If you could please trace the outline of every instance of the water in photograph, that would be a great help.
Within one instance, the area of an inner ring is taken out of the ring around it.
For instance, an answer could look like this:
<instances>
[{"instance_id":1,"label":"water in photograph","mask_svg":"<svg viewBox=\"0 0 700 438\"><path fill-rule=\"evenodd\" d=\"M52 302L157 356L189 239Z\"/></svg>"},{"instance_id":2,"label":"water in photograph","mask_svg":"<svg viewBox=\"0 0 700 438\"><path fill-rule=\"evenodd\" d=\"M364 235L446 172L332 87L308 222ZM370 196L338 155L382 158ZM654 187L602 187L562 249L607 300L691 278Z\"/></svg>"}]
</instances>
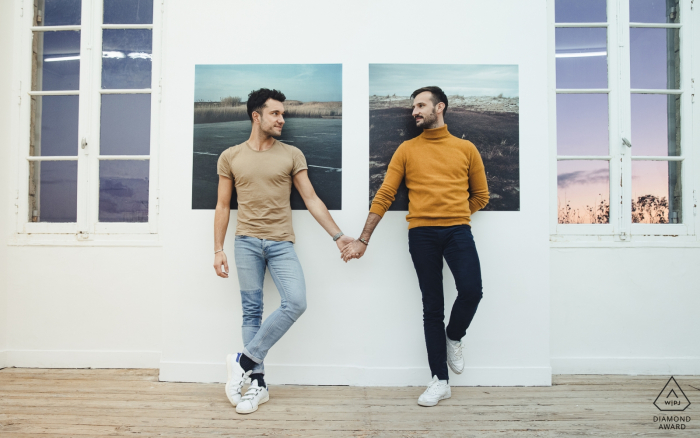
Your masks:
<instances>
[{"instance_id":1,"label":"water in photograph","mask_svg":"<svg viewBox=\"0 0 700 438\"><path fill-rule=\"evenodd\" d=\"M330 210L341 210L342 184L342 119L306 118L287 118L280 141L299 148L304 154L307 161L309 178L317 194ZM216 205L218 178L216 166L220 154L229 147L242 143L250 137L251 123L246 120L219 123L199 124L194 125L192 209L214 209ZM293 210L305 209L303 201L295 188L292 188L291 203ZM238 207L233 196L232 208Z\"/></svg>"}]
</instances>

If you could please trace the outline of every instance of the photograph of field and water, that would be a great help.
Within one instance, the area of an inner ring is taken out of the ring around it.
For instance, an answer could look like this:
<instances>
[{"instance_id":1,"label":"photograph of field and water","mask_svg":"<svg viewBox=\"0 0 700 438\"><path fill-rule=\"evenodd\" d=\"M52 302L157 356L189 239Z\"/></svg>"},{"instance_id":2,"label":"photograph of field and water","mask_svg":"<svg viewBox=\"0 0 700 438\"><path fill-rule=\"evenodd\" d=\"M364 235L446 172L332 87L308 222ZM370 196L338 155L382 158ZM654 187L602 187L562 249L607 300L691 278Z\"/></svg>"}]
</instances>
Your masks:
<instances>
[{"instance_id":1,"label":"photograph of field and water","mask_svg":"<svg viewBox=\"0 0 700 438\"><path fill-rule=\"evenodd\" d=\"M218 184L217 163L220 154L228 148L248 140L251 130L251 124L246 111L247 96L251 91L263 88L277 89L285 94L285 123L279 141L299 148L306 157L309 177L318 195L330 210L341 210L342 199L342 64L241 64L237 65L195 65L192 209L214 209L216 205ZM291 203L292 209L306 209L300 194L292 186ZM237 208L235 190L230 208Z\"/></svg>"},{"instance_id":2,"label":"photograph of field and water","mask_svg":"<svg viewBox=\"0 0 700 438\"><path fill-rule=\"evenodd\" d=\"M520 209L519 156L519 93L517 65L459 65L415 64L370 64L369 70L370 152L370 177L369 197L370 203L383 182L390 160L400 144L421 134L422 129L416 127L412 114L412 104L410 96L416 89L426 86L439 86L448 97L448 109L444 119L451 135L471 141L479 150L485 166L491 200L483 210L516 211ZM408 190L403 182L390 209L400 211L408 211Z\"/></svg>"}]
</instances>

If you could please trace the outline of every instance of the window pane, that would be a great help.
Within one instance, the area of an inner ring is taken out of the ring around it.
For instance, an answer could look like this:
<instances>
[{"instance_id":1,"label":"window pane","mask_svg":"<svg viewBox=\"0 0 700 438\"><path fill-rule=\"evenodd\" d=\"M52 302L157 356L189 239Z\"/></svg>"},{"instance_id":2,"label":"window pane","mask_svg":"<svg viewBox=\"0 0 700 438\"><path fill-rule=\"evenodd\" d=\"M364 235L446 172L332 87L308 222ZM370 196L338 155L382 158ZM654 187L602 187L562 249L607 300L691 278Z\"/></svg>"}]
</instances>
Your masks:
<instances>
[{"instance_id":1,"label":"window pane","mask_svg":"<svg viewBox=\"0 0 700 438\"><path fill-rule=\"evenodd\" d=\"M78 106L79 98L76 94L69 96L32 96L32 108L30 150L30 156L76 156L78 152Z\"/></svg>"},{"instance_id":2,"label":"window pane","mask_svg":"<svg viewBox=\"0 0 700 438\"><path fill-rule=\"evenodd\" d=\"M632 154L639 156L678 156L681 152L680 133L680 95L631 94L631 102Z\"/></svg>"},{"instance_id":3,"label":"window pane","mask_svg":"<svg viewBox=\"0 0 700 438\"><path fill-rule=\"evenodd\" d=\"M102 95L101 119L100 154L105 155L148 155L150 151L150 124L151 94L141 94L121 95Z\"/></svg>"},{"instance_id":4,"label":"window pane","mask_svg":"<svg viewBox=\"0 0 700 438\"><path fill-rule=\"evenodd\" d=\"M607 28L557 28L555 32L556 42L556 87L560 89L565 88L607 88Z\"/></svg>"},{"instance_id":5,"label":"window pane","mask_svg":"<svg viewBox=\"0 0 700 438\"><path fill-rule=\"evenodd\" d=\"M679 4L678 0L630 0L630 22L658 23L675 23L679 22Z\"/></svg>"},{"instance_id":6,"label":"window pane","mask_svg":"<svg viewBox=\"0 0 700 438\"><path fill-rule=\"evenodd\" d=\"M609 161L558 161L558 222L562 224L605 224L609 223Z\"/></svg>"},{"instance_id":7,"label":"window pane","mask_svg":"<svg viewBox=\"0 0 700 438\"><path fill-rule=\"evenodd\" d=\"M99 222L148 222L149 161L100 161L99 217Z\"/></svg>"},{"instance_id":8,"label":"window pane","mask_svg":"<svg viewBox=\"0 0 700 438\"><path fill-rule=\"evenodd\" d=\"M80 54L80 31L50 31L48 32L34 32L33 43L33 71L32 90L39 91L70 90L77 90L79 86Z\"/></svg>"},{"instance_id":9,"label":"window pane","mask_svg":"<svg viewBox=\"0 0 700 438\"><path fill-rule=\"evenodd\" d=\"M105 29L103 35L102 89L124 89L151 88L151 75L152 31L147 29Z\"/></svg>"},{"instance_id":10,"label":"window pane","mask_svg":"<svg viewBox=\"0 0 700 438\"><path fill-rule=\"evenodd\" d=\"M679 89L680 80L679 33L679 29L631 28L630 35L631 89Z\"/></svg>"},{"instance_id":11,"label":"window pane","mask_svg":"<svg viewBox=\"0 0 700 438\"><path fill-rule=\"evenodd\" d=\"M35 25L40 26L81 25L81 0L39 0L35 13Z\"/></svg>"},{"instance_id":12,"label":"window pane","mask_svg":"<svg viewBox=\"0 0 700 438\"><path fill-rule=\"evenodd\" d=\"M682 207L681 162L651 161L632 161L632 219L634 223L682 223Z\"/></svg>"},{"instance_id":13,"label":"window pane","mask_svg":"<svg viewBox=\"0 0 700 438\"><path fill-rule=\"evenodd\" d=\"M608 94L558 94L556 103L557 117L557 154L562 155L607 155L609 151L608 116Z\"/></svg>"},{"instance_id":14,"label":"window pane","mask_svg":"<svg viewBox=\"0 0 700 438\"><path fill-rule=\"evenodd\" d=\"M606 22L606 0L589 0L585 1L577 0L555 0L555 21L558 23L581 22Z\"/></svg>"},{"instance_id":15,"label":"window pane","mask_svg":"<svg viewBox=\"0 0 700 438\"><path fill-rule=\"evenodd\" d=\"M104 0L104 24L153 24L153 0Z\"/></svg>"},{"instance_id":16,"label":"window pane","mask_svg":"<svg viewBox=\"0 0 700 438\"><path fill-rule=\"evenodd\" d=\"M77 216L77 161L46 161L42 162L30 162L29 201L29 220L33 222L76 222Z\"/></svg>"}]
</instances>

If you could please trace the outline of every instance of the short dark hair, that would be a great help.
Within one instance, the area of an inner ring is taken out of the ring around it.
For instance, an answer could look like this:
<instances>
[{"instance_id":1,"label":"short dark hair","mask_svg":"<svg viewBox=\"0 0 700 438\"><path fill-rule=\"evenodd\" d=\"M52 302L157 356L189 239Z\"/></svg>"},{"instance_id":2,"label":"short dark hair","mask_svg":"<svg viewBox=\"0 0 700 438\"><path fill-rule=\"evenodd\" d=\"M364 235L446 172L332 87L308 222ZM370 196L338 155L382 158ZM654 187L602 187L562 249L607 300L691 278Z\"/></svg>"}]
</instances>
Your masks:
<instances>
[{"instance_id":1,"label":"short dark hair","mask_svg":"<svg viewBox=\"0 0 700 438\"><path fill-rule=\"evenodd\" d=\"M266 106L267 99L272 99L283 103L286 99L286 97L281 91L273 89L262 88L250 92L248 96L247 105L247 113L252 123L252 113L257 112L262 116L261 110Z\"/></svg>"},{"instance_id":2,"label":"short dark hair","mask_svg":"<svg viewBox=\"0 0 700 438\"><path fill-rule=\"evenodd\" d=\"M410 95L411 99L415 99L416 96L426 91L432 94L431 100L434 105L436 105L440 102L444 102L445 106L443 111L443 115L446 114L448 107L448 101L447 97L440 87L434 86L428 86L417 89Z\"/></svg>"}]
</instances>

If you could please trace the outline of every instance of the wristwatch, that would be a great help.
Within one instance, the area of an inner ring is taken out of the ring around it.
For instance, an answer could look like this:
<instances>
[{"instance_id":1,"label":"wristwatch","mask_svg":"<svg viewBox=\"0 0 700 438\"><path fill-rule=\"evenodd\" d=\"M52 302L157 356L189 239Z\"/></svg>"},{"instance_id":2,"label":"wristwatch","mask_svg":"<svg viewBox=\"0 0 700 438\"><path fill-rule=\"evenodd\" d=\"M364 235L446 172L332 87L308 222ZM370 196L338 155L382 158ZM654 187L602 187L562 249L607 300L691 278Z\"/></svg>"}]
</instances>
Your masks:
<instances>
[{"instance_id":1,"label":"wristwatch","mask_svg":"<svg viewBox=\"0 0 700 438\"><path fill-rule=\"evenodd\" d=\"M358 240L367 246L368 246L368 241L362 238L359 238Z\"/></svg>"}]
</instances>

